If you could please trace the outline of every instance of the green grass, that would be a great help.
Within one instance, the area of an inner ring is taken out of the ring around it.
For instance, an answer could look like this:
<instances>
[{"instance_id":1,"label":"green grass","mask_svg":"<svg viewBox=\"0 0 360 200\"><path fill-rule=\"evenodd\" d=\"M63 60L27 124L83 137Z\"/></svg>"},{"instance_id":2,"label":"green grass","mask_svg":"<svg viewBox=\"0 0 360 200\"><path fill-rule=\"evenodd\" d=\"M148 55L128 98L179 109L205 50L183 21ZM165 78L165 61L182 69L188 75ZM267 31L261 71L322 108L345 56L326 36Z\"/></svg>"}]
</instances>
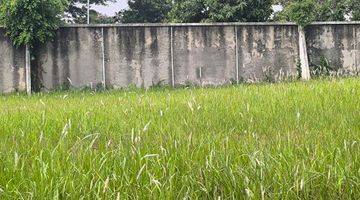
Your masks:
<instances>
[{"instance_id":1,"label":"green grass","mask_svg":"<svg viewBox=\"0 0 360 200\"><path fill-rule=\"evenodd\" d=\"M360 79L348 79L324 80L266 85L243 85L203 89L199 88L136 90L115 91L95 93L89 92L61 92L46 94L0 96L0 199L97 199L248 199L360 199Z\"/></svg>"}]
</instances>

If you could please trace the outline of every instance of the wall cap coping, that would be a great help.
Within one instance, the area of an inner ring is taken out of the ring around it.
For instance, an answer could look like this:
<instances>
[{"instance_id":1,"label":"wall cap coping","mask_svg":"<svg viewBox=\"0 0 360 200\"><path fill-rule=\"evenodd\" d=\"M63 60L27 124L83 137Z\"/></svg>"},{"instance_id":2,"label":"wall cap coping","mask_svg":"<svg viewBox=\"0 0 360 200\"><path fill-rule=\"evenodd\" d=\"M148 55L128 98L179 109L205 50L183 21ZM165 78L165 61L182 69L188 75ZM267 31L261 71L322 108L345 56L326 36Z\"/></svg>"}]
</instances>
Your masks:
<instances>
[{"instance_id":1,"label":"wall cap coping","mask_svg":"<svg viewBox=\"0 0 360 200\"><path fill-rule=\"evenodd\" d=\"M292 22L228 22L226 23L140 23L118 24L69 24L61 26L59 27L64 28L64 27L77 28L103 28L110 27L108 28L115 27L181 27L186 26L190 27L209 26L277 26L275 25L282 26L297 26L297 24ZM342 22L336 21L327 22L314 22L309 25L360 25L360 21L340 21ZM0 29L5 27L0 25Z\"/></svg>"},{"instance_id":2,"label":"wall cap coping","mask_svg":"<svg viewBox=\"0 0 360 200\"><path fill-rule=\"evenodd\" d=\"M261 26L272 25L288 25L292 26L297 24L289 22L284 23L272 22L248 22L244 23L236 22L228 22L226 23L142 23L114 24L68 24L61 27L85 27L83 28L90 27L141 27L184 27L189 26L187 27L208 26L226 26L245 25L257 25Z\"/></svg>"},{"instance_id":3,"label":"wall cap coping","mask_svg":"<svg viewBox=\"0 0 360 200\"><path fill-rule=\"evenodd\" d=\"M115 27L181 27L186 26L190 27L207 26L277 26L275 25L284 26L297 26L297 24L292 22L229 22L225 23L140 23L118 24L68 24L60 27L88 28ZM360 21L344 21L342 22L314 22L310 25L360 25Z\"/></svg>"}]
</instances>

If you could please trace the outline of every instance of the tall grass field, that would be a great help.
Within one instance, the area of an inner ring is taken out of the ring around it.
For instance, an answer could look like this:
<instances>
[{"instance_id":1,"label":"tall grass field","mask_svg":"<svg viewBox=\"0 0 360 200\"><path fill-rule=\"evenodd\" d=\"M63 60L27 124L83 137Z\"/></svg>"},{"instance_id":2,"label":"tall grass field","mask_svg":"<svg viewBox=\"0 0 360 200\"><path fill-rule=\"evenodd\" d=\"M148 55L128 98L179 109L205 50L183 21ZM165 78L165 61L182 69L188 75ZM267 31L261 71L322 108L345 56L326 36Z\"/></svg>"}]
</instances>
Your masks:
<instances>
[{"instance_id":1,"label":"tall grass field","mask_svg":"<svg viewBox=\"0 0 360 200\"><path fill-rule=\"evenodd\" d=\"M93 92L89 91L41 93L30 96L24 94L0 95L0 199L360 199L360 79L350 78L287 83L252 85L236 85L217 88L156 88L148 90L131 89L116 91Z\"/></svg>"}]
</instances>

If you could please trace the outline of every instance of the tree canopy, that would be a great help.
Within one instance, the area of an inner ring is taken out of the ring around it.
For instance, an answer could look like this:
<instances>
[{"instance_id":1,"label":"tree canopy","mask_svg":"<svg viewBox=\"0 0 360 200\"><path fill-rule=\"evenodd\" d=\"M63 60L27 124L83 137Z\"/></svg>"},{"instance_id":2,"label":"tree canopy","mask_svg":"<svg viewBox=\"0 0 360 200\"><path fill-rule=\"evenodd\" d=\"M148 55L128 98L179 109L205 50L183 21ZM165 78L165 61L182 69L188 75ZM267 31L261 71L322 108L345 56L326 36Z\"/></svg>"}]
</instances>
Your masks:
<instances>
[{"instance_id":1,"label":"tree canopy","mask_svg":"<svg viewBox=\"0 0 360 200\"><path fill-rule=\"evenodd\" d=\"M152 23L157 22L226 22L233 21L231 22L244 21L264 21L268 20L272 13L272 0L225 0L221 1L217 0L155 0L151 1L137 0L129 0L128 2L129 8L119 12L117 18L118 22L126 23L143 22L148 22Z\"/></svg>"},{"instance_id":2,"label":"tree canopy","mask_svg":"<svg viewBox=\"0 0 360 200\"><path fill-rule=\"evenodd\" d=\"M67 5L67 1L61 0L2 0L0 7L0 21L6 28L8 36L10 37L15 45L23 45L27 44L31 47L39 43L44 43L50 38L54 35L54 30L57 29L61 22L61 17Z\"/></svg>"},{"instance_id":3,"label":"tree canopy","mask_svg":"<svg viewBox=\"0 0 360 200\"><path fill-rule=\"evenodd\" d=\"M76 23L86 23L87 19L87 10L86 3L87 5L87 0L69 0L69 4L67 8L66 7L66 12L71 19ZM98 13L94 10L91 10L90 16L91 22L96 23L100 21L103 22L103 21L108 22L106 21L110 19L105 19L105 17ZM106 5L106 3L109 3L117 1L115 0L90 0L90 4L99 5Z\"/></svg>"},{"instance_id":4,"label":"tree canopy","mask_svg":"<svg viewBox=\"0 0 360 200\"><path fill-rule=\"evenodd\" d=\"M302 0L275 0L274 3L279 4L285 9L275 16L275 20L286 21L291 21L296 22L301 25L305 25L310 23L313 21L345 21L347 17L353 20L360 20L360 1L358 0Z\"/></svg>"},{"instance_id":5,"label":"tree canopy","mask_svg":"<svg viewBox=\"0 0 360 200\"><path fill-rule=\"evenodd\" d=\"M186 0L184 1L180 1L175 4L174 7L169 14L169 21L176 22L244 22L251 21L255 22L262 21L267 21L270 17L273 11L272 8L272 0L226 0L222 1L216 0Z\"/></svg>"},{"instance_id":6,"label":"tree canopy","mask_svg":"<svg viewBox=\"0 0 360 200\"><path fill-rule=\"evenodd\" d=\"M349 13L351 16L353 21L354 20L360 21L360 1L358 0L349 0L348 5Z\"/></svg>"},{"instance_id":7,"label":"tree canopy","mask_svg":"<svg viewBox=\"0 0 360 200\"><path fill-rule=\"evenodd\" d=\"M172 0L150 0L152 1L144 0L129 0L128 3L128 7L130 8L122 10L118 13L116 18L118 22L127 23L155 23L162 22L166 21L166 18L168 13L172 8Z\"/></svg>"},{"instance_id":8,"label":"tree canopy","mask_svg":"<svg viewBox=\"0 0 360 200\"><path fill-rule=\"evenodd\" d=\"M62 22L62 18L68 2L64 0L3 0L0 5L0 18L1 24L5 25L7 34L16 46L26 45L29 47L31 56L31 77L32 87L35 91L39 91L42 86L41 81L41 70L38 63L39 51L41 50L41 46L49 40L55 35L55 31Z\"/></svg>"},{"instance_id":9,"label":"tree canopy","mask_svg":"<svg viewBox=\"0 0 360 200\"><path fill-rule=\"evenodd\" d=\"M277 21L292 21L304 25L313 21L344 21L347 17L353 20L360 20L360 0L154 0L150 1L144 0L128 0L129 8L119 12L116 18L117 22L126 23L146 23L169 22L244 22ZM281 5L284 9L278 13L274 13L273 8L276 4Z\"/></svg>"}]
</instances>

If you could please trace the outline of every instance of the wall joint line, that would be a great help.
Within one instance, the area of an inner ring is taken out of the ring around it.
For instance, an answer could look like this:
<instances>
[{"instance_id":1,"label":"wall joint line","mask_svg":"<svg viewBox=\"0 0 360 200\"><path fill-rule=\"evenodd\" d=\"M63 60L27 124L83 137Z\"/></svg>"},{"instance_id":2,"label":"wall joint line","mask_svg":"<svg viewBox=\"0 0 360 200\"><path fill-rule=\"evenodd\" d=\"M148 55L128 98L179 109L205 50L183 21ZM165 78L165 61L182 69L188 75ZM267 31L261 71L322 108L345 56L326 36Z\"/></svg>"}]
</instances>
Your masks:
<instances>
[{"instance_id":1,"label":"wall joint line","mask_svg":"<svg viewBox=\"0 0 360 200\"><path fill-rule=\"evenodd\" d=\"M105 46L104 42L105 44L104 37L104 29L102 26L101 30L102 40L102 84L103 88L106 88L106 76L105 61Z\"/></svg>"},{"instance_id":2,"label":"wall joint line","mask_svg":"<svg viewBox=\"0 0 360 200\"><path fill-rule=\"evenodd\" d=\"M354 39L353 48L353 60L354 70L357 72L360 70L358 69L359 67L357 63L357 58L356 60L357 56L356 58L357 49L356 49L358 41L357 42L357 37L356 26L353 26L353 41Z\"/></svg>"},{"instance_id":3,"label":"wall joint line","mask_svg":"<svg viewBox=\"0 0 360 200\"><path fill-rule=\"evenodd\" d=\"M171 62L171 72L172 86L175 87L175 78L174 63L174 46L173 48L174 44L173 28L171 25L170 29L170 33L171 31L170 36L170 46Z\"/></svg>"},{"instance_id":4,"label":"wall joint line","mask_svg":"<svg viewBox=\"0 0 360 200\"><path fill-rule=\"evenodd\" d=\"M236 63L236 79L238 85L240 83L239 70L239 51L238 36L238 30L237 26L234 26L235 32L235 53L236 59L235 57Z\"/></svg>"},{"instance_id":5,"label":"wall joint line","mask_svg":"<svg viewBox=\"0 0 360 200\"><path fill-rule=\"evenodd\" d=\"M26 90L28 95L31 95L31 65L30 50L28 45L26 45L25 50L25 74L26 86Z\"/></svg>"}]
</instances>

